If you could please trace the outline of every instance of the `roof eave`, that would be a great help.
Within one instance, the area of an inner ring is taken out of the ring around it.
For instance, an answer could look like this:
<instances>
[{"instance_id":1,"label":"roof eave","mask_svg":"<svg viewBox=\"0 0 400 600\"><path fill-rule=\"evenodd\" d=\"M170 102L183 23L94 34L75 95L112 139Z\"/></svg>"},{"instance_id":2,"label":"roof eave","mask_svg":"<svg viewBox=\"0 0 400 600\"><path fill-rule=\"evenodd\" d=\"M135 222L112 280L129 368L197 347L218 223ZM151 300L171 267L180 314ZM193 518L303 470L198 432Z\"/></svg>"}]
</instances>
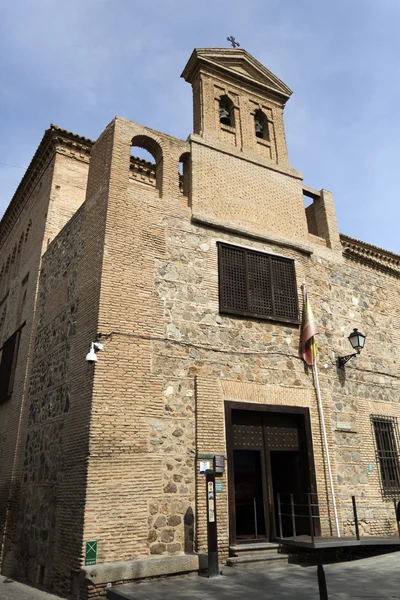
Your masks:
<instances>
[{"instance_id":1,"label":"roof eave","mask_svg":"<svg viewBox=\"0 0 400 600\"><path fill-rule=\"evenodd\" d=\"M225 75L239 79L248 85L273 94L281 98L284 103L289 99L293 92L288 86L265 67L244 49L225 49L219 48L211 49L194 49L181 75L188 83L192 83L202 65L206 65L207 67L220 70ZM270 86L239 72L231 70L228 66L216 63L215 53L235 56L247 62L254 68L267 78L275 82L277 86Z\"/></svg>"}]
</instances>

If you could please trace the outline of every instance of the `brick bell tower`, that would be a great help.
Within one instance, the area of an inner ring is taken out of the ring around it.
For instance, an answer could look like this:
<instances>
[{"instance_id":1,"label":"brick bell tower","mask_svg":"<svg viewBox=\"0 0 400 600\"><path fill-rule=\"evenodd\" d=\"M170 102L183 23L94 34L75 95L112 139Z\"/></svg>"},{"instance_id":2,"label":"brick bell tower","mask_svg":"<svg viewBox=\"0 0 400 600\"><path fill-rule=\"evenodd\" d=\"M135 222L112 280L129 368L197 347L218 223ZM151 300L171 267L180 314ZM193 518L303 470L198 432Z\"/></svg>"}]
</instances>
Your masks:
<instances>
[{"instance_id":1,"label":"brick bell tower","mask_svg":"<svg viewBox=\"0 0 400 600\"><path fill-rule=\"evenodd\" d=\"M192 84L193 97L194 133L210 141L219 142L244 152L258 155L262 159L284 166L289 166L283 121L283 109L292 92L284 83L245 50L240 48L202 48L194 50L182 74L183 79Z\"/></svg>"},{"instance_id":2,"label":"brick bell tower","mask_svg":"<svg viewBox=\"0 0 400 600\"><path fill-rule=\"evenodd\" d=\"M283 119L284 107L292 92L286 85L245 50L240 48L206 48L194 50L182 74L183 78L193 86L194 132L189 138L192 180L189 201L194 217L207 219L215 225L232 227L268 236L273 239L306 241L309 236L303 198L302 174L293 169L289 162Z\"/></svg>"}]
</instances>

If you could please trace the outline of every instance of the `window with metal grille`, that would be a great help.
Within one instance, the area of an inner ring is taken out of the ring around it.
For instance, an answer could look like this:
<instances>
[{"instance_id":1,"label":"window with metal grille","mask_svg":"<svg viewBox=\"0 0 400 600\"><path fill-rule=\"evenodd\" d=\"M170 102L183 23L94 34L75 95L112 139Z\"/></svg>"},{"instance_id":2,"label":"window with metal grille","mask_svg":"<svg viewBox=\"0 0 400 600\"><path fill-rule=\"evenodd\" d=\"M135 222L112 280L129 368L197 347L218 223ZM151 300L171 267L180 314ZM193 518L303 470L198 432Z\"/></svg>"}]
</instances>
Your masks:
<instances>
[{"instance_id":1,"label":"window with metal grille","mask_svg":"<svg viewBox=\"0 0 400 600\"><path fill-rule=\"evenodd\" d=\"M260 318L299 323L298 298L294 264L293 260L222 243L218 243L219 259L219 301L221 313L235 314Z\"/></svg>"},{"instance_id":2,"label":"window with metal grille","mask_svg":"<svg viewBox=\"0 0 400 600\"><path fill-rule=\"evenodd\" d=\"M384 493L400 493L400 470L398 448L399 450L399 435L397 419L394 417L390 417L379 415L371 415L371 419L373 427L377 460L380 469L382 488Z\"/></svg>"},{"instance_id":3,"label":"window with metal grille","mask_svg":"<svg viewBox=\"0 0 400 600\"><path fill-rule=\"evenodd\" d=\"M15 372L17 360L21 330L18 330L3 344L0 365L0 403L4 402L11 397L13 391Z\"/></svg>"}]
</instances>

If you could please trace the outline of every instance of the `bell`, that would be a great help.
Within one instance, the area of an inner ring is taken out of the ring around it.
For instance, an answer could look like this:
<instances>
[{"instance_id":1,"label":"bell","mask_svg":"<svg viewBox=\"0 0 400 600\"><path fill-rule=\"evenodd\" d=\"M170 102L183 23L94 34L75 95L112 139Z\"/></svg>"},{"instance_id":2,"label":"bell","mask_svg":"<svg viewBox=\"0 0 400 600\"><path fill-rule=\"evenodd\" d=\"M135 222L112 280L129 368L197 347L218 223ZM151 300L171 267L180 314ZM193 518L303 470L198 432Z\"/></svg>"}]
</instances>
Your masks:
<instances>
[{"instance_id":1,"label":"bell","mask_svg":"<svg viewBox=\"0 0 400 600\"><path fill-rule=\"evenodd\" d=\"M261 138L265 137L264 136L264 127L258 118L255 121L255 131L256 137Z\"/></svg>"},{"instance_id":2,"label":"bell","mask_svg":"<svg viewBox=\"0 0 400 600\"><path fill-rule=\"evenodd\" d=\"M231 120L230 115L226 107L222 105L221 105L219 109L220 121L221 124L224 124L230 126L231 124Z\"/></svg>"}]
</instances>

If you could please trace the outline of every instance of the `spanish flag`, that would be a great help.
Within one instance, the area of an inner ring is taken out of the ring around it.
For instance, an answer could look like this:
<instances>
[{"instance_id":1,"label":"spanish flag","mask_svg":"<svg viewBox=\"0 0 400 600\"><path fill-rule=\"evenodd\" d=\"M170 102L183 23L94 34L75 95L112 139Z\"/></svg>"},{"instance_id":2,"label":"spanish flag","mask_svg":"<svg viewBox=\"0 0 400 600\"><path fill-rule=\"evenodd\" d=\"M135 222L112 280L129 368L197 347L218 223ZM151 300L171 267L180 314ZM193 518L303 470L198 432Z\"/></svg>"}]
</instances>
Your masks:
<instances>
[{"instance_id":1,"label":"spanish flag","mask_svg":"<svg viewBox=\"0 0 400 600\"><path fill-rule=\"evenodd\" d=\"M301 338L302 356L305 362L309 365L313 365L316 357L316 345L314 336L319 333L318 327L313 315L309 300L308 299L307 291L305 289L304 296L304 308Z\"/></svg>"}]
</instances>

